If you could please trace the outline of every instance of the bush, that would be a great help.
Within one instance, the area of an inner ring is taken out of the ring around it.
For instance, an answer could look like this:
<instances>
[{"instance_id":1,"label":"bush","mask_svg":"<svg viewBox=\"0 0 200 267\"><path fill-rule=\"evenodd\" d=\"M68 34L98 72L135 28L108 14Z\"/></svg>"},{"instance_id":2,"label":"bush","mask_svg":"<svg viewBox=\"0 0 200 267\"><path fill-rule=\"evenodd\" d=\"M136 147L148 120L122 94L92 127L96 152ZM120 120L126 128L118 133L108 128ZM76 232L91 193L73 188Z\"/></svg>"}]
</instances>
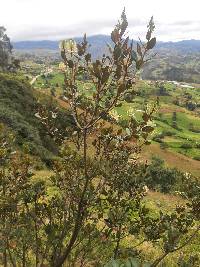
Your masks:
<instances>
[{"instance_id":1,"label":"bush","mask_svg":"<svg viewBox=\"0 0 200 267\"><path fill-rule=\"evenodd\" d=\"M155 136L151 139L156 142L161 143L163 142L161 138L157 136Z\"/></svg>"},{"instance_id":2,"label":"bush","mask_svg":"<svg viewBox=\"0 0 200 267\"><path fill-rule=\"evenodd\" d=\"M163 133L164 136L173 136L177 134L173 132L168 130L164 130Z\"/></svg>"},{"instance_id":3,"label":"bush","mask_svg":"<svg viewBox=\"0 0 200 267\"><path fill-rule=\"evenodd\" d=\"M192 127L194 128L190 128L189 130L195 133L200 133L200 128Z\"/></svg>"},{"instance_id":4,"label":"bush","mask_svg":"<svg viewBox=\"0 0 200 267\"><path fill-rule=\"evenodd\" d=\"M58 147L55 141L53 136L50 136L45 125L41 123L41 120L35 116L38 110L39 105L37 101L38 101L31 87L24 78L18 75L10 74L0 74L0 122L6 125L13 131L16 138L16 145L22 146L27 143L30 149L30 153L35 156L39 156L44 162L49 162L52 157L58 154ZM60 109L56 110L58 115L55 122L55 127L58 129L64 129L66 135L67 133L66 128L71 127L72 125L72 119L67 112ZM40 104L51 112L52 108L57 107L55 100L54 103L50 97L44 96L46 97L40 97Z\"/></svg>"},{"instance_id":5,"label":"bush","mask_svg":"<svg viewBox=\"0 0 200 267\"><path fill-rule=\"evenodd\" d=\"M195 147L199 149L200 149L200 143L196 143Z\"/></svg>"},{"instance_id":6,"label":"bush","mask_svg":"<svg viewBox=\"0 0 200 267\"><path fill-rule=\"evenodd\" d=\"M192 144L188 143L183 143L180 147L180 148L187 149L191 149L193 147Z\"/></svg>"},{"instance_id":7,"label":"bush","mask_svg":"<svg viewBox=\"0 0 200 267\"><path fill-rule=\"evenodd\" d=\"M127 93L126 95L125 93L124 100L128 103L132 103L133 102L134 94L132 93Z\"/></svg>"},{"instance_id":8,"label":"bush","mask_svg":"<svg viewBox=\"0 0 200 267\"><path fill-rule=\"evenodd\" d=\"M169 145L167 143L163 142L161 144L160 142L160 147L161 149L165 149L169 147Z\"/></svg>"},{"instance_id":9,"label":"bush","mask_svg":"<svg viewBox=\"0 0 200 267\"><path fill-rule=\"evenodd\" d=\"M165 163L163 159L157 157L153 157L151 163L147 168L144 177L145 182L150 189L156 190L165 193L174 193L178 191L181 192L185 192L189 197L193 197L198 195L199 193L199 181L189 173L184 173L175 168L169 168L165 166ZM200 156L199 159L200 161Z\"/></svg>"},{"instance_id":10,"label":"bush","mask_svg":"<svg viewBox=\"0 0 200 267\"><path fill-rule=\"evenodd\" d=\"M164 160L161 159L157 157L153 157L151 163L147 168L145 177L145 181L147 185L150 189L157 190L168 194L177 183L182 183L179 181L182 181L183 175L181 172L174 168L173 169L167 168L166 168L164 164Z\"/></svg>"},{"instance_id":11,"label":"bush","mask_svg":"<svg viewBox=\"0 0 200 267\"><path fill-rule=\"evenodd\" d=\"M152 138L160 138L161 139L165 137L164 133L163 132L158 134L157 134Z\"/></svg>"},{"instance_id":12,"label":"bush","mask_svg":"<svg viewBox=\"0 0 200 267\"><path fill-rule=\"evenodd\" d=\"M193 159L196 160L200 161L200 156L194 156Z\"/></svg>"}]
</instances>

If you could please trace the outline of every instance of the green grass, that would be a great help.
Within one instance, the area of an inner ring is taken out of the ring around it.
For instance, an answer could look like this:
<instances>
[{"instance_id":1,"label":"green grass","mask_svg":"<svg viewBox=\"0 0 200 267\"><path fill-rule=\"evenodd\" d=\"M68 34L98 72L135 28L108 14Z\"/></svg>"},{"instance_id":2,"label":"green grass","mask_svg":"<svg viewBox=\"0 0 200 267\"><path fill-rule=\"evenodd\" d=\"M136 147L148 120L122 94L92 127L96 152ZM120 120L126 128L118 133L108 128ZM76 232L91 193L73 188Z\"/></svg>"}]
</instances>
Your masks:
<instances>
[{"instance_id":1,"label":"green grass","mask_svg":"<svg viewBox=\"0 0 200 267\"><path fill-rule=\"evenodd\" d=\"M200 142L199 133L191 131L191 123L195 129L200 129L200 119L195 112L187 110L185 107L176 106L173 102L176 97L184 98L185 93L189 93L192 97L192 101L200 102L200 87L196 87L195 89L178 87L171 83L166 82L165 87L169 95L159 97L160 113L159 111L155 116L155 120L156 128L153 135L165 134L162 140L168 145L168 149L185 155L191 158L200 157L200 149L196 148L195 144ZM157 95L156 96L157 88L151 82L145 81L140 81L135 87L135 91L141 92L141 95L135 97L132 103L123 102L121 106L115 108L115 110L118 114L120 120L127 120L131 111L133 112L136 119L140 121L142 113L141 110L143 109L145 100L146 99L148 103L152 103L156 101ZM63 83L63 73L52 72L48 78L39 77L35 84L35 86L43 89L58 86L56 90L59 94L61 92ZM94 91L94 87L88 82L84 82L78 81L80 92L85 94L88 97L92 95ZM174 111L176 111L176 117L177 129L173 128L172 116ZM192 144L192 148L186 149L180 147L186 143ZM170 137L165 135L166 132L170 132L173 134ZM159 112L162 116L159 118Z\"/></svg>"}]
</instances>

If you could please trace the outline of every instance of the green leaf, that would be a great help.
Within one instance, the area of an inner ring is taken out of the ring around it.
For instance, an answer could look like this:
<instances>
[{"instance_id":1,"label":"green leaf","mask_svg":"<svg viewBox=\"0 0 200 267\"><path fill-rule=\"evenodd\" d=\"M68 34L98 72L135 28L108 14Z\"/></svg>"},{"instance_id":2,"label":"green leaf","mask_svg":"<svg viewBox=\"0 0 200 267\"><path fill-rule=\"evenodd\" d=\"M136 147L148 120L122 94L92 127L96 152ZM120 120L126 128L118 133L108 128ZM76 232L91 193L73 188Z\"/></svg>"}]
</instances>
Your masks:
<instances>
[{"instance_id":1,"label":"green leaf","mask_svg":"<svg viewBox=\"0 0 200 267\"><path fill-rule=\"evenodd\" d=\"M121 65L117 65L116 72L115 71L115 76L118 80L121 76L122 72L122 66Z\"/></svg>"},{"instance_id":2,"label":"green leaf","mask_svg":"<svg viewBox=\"0 0 200 267\"><path fill-rule=\"evenodd\" d=\"M148 29L146 36L146 39L149 41L151 37L151 33Z\"/></svg>"},{"instance_id":3,"label":"green leaf","mask_svg":"<svg viewBox=\"0 0 200 267\"><path fill-rule=\"evenodd\" d=\"M105 66L107 67L102 68L102 77L101 82L104 84L107 82L110 76L110 71L109 66Z\"/></svg>"}]
</instances>

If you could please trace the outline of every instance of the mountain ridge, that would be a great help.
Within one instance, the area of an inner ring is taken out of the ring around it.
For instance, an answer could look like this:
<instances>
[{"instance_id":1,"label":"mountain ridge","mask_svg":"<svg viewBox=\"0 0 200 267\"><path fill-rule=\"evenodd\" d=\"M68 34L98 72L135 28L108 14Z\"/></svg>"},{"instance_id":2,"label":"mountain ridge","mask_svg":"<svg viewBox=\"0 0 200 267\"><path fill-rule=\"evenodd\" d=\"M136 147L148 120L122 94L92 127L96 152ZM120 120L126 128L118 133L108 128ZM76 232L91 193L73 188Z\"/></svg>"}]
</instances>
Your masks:
<instances>
[{"instance_id":1,"label":"mountain ridge","mask_svg":"<svg viewBox=\"0 0 200 267\"><path fill-rule=\"evenodd\" d=\"M19 50L28 50L41 49L58 50L60 40L43 40L35 41L24 40L24 41L12 42L14 49ZM158 49L164 48L168 49L170 48L177 49L185 51L186 50L191 50L191 52L200 52L200 40L192 39L188 40L183 40L175 42L171 41L168 42L158 41L156 47ZM104 45L107 43L111 43L111 40L109 35L95 35L91 36L88 36L88 40L91 45L96 45L101 46L99 45ZM74 37L73 39L79 42L82 40L82 37ZM138 41L134 40L132 41L135 43Z\"/></svg>"}]
</instances>

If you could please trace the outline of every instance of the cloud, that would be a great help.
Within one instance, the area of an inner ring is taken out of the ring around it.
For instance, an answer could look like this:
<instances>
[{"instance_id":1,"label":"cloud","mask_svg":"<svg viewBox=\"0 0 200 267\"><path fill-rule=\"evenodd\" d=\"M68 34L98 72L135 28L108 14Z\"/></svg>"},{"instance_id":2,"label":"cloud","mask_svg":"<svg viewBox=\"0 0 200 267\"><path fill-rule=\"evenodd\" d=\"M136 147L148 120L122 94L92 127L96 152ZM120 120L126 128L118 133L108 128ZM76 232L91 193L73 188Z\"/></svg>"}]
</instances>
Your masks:
<instances>
[{"instance_id":1,"label":"cloud","mask_svg":"<svg viewBox=\"0 0 200 267\"><path fill-rule=\"evenodd\" d=\"M84 21L81 23L74 24L62 26L36 26L38 25L32 27L26 26L18 31L13 37L14 41L27 40L59 40L68 38L79 37L85 33L89 36L99 34L110 34L113 28L116 23L113 19L101 21L99 20L92 20ZM155 34L159 40L167 41L170 40L193 39L198 39L197 36L200 36L200 22L195 22L187 23L183 21L181 22L176 22L168 24L156 22L156 30ZM132 39L138 39L138 36L145 38L147 21L141 20L133 19L129 21L128 33Z\"/></svg>"},{"instance_id":2,"label":"cloud","mask_svg":"<svg viewBox=\"0 0 200 267\"><path fill-rule=\"evenodd\" d=\"M199 21L197 20L194 21L190 20L183 20L181 21L176 21L169 23L169 25L176 26L186 26L198 24L200 27L200 19Z\"/></svg>"},{"instance_id":3,"label":"cloud","mask_svg":"<svg viewBox=\"0 0 200 267\"><path fill-rule=\"evenodd\" d=\"M81 36L86 31L88 35L101 34L109 34L116 23L125 4L126 6L126 11L129 23L129 33L132 39L142 35L146 33L146 26L151 15L153 14L156 22L156 34L159 40L175 40L178 38L190 39L192 38L199 39L200 20L199 16L200 0L181 1L171 0L164 1L156 0L148 0L138 1L128 0L124 1L110 0L78 0L74 1L66 0L3 0L1 4L1 11L0 24L4 25L8 30L8 34L13 41L22 40L40 40L44 39L53 40L61 39L70 37Z\"/></svg>"},{"instance_id":4,"label":"cloud","mask_svg":"<svg viewBox=\"0 0 200 267\"><path fill-rule=\"evenodd\" d=\"M109 34L114 27L116 23L116 21L112 19L105 20L86 20L79 23L69 25L61 26L35 26L31 27L27 25L22 28L16 32L13 37L14 41L27 40L58 40L62 39L82 36L85 32L87 35L104 34ZM131 19L129 22L129 28L133 28L143 27L146 31L146 22L141 20L135 19Z\"/></svg>"}]
</instances>

